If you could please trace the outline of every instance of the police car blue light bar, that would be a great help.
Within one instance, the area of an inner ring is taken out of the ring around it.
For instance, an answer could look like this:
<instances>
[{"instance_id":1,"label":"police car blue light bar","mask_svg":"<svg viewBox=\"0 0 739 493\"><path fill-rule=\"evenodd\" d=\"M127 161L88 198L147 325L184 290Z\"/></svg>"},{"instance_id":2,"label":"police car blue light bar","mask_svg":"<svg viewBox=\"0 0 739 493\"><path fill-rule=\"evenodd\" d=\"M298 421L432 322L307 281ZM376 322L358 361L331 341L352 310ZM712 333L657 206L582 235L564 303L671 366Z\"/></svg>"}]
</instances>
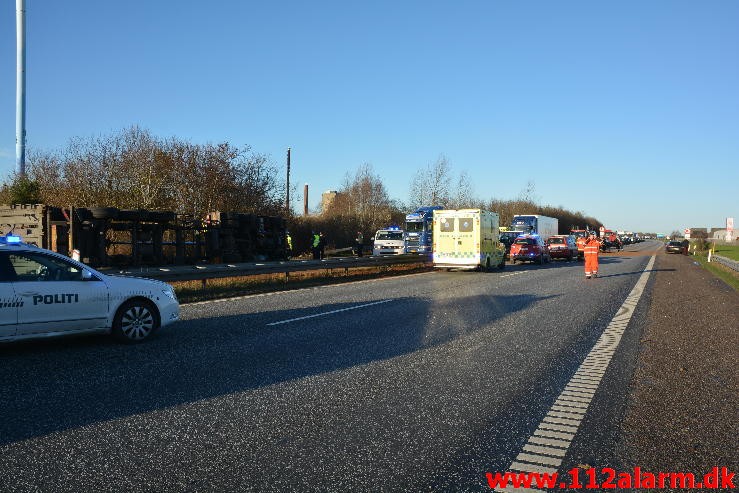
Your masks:
<instances>
[{"instance_id":1,"label":"police car blue light bar","mask_svg":"<svg viewBox=\"0 0 739 493\"><path fill-rule=\"evenodd\" d=\"M19 244L23 241L21 241L21 237L17 235L7 234L6 236L2 237L0 237L0 241L1 243L10 244Z\"/></svg>"}]
</instances>

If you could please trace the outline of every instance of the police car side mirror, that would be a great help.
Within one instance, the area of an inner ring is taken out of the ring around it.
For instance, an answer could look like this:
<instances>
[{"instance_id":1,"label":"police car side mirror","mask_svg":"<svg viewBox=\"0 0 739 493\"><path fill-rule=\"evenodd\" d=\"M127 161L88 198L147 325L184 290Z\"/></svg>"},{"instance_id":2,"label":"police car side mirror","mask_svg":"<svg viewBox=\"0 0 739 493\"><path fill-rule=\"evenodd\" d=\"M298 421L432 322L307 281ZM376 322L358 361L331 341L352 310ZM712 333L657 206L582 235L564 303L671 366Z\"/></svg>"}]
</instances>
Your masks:
<instances>
[{"instance_id":1,"label":"police car side mirror","mask_svg":"<svg viewBox=\"0 0 739 493\"><path fill-rule=\"evenodd\" d=\"M81 278L84 282L85 281L93 280L93 275L90 271L83 269L81 274Z\"/></svg>"}]
</instances>

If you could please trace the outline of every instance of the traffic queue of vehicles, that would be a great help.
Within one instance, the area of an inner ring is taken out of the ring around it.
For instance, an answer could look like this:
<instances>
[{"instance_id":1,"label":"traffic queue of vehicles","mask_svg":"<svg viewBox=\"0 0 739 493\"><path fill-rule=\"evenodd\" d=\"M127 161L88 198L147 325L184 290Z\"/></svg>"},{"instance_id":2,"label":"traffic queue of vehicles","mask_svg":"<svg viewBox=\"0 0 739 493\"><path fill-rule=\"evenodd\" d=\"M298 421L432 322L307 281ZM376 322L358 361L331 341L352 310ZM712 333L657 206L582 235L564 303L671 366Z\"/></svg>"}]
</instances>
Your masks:
<instances>
[{"instance_id":1,"label":"traffic queue of vehicles","mask_svg":"<svg viewBox=\"0 0 739 493\"><path fill-rule=\"evenodd\" d=\"M373 250L373 255L395 255L403 253L432 254L445 268L451 263L484 268L488 261L498 266L498 255L487 252L487 238L481 237L473 244L467 245L469 238L486 235L487 221L480 225L480 230L448 230L444 228L460 228L459 220L469 217L475 221L486 220L488 212L477 209L445 210L439 206L425 206L417 209L405 217L405 230L395 227L378 230L374 237L375 244ZM503 249L503 259L510 259L515 263L521 261L543 264L553 259L583 259L585 240L589 233L588 229L573 229L569 235L558 235L559 226L557 218L533 214L515 214L509 227L498 227L496 246ZM644 240L633 233L616 232L600 228L601 251L607 252L614 248L620 251L623 245ZM461 260L461 256L478 259L469 264ZM500 220L495 212L495 217L495 224ZM458 243L452 248L452 239ZM438 239L434 235L444 235Z\"/></svg>"}]
</instances>

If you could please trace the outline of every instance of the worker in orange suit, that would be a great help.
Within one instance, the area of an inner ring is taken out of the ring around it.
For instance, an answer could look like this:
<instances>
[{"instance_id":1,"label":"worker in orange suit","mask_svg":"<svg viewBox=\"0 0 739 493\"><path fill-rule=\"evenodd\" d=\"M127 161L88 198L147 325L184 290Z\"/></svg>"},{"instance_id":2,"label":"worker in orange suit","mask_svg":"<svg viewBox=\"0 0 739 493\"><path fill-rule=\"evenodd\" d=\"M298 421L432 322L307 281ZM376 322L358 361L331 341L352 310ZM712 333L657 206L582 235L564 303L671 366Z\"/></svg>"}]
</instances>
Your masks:
<instances>
[{"instance_id":1,"label":"worker in orange suit","mask_svg":"<svg viewBox=\"0 0 739 493\"><path fill-rule=\"evenodd\" d=\"M597 277L598 273L598 255L600 247L600 242L596 237L594 231L591 231L585 243L584 249L585 269L585 275L586 279L591 279L591 277Z\"/></svg>"}]
</instances>

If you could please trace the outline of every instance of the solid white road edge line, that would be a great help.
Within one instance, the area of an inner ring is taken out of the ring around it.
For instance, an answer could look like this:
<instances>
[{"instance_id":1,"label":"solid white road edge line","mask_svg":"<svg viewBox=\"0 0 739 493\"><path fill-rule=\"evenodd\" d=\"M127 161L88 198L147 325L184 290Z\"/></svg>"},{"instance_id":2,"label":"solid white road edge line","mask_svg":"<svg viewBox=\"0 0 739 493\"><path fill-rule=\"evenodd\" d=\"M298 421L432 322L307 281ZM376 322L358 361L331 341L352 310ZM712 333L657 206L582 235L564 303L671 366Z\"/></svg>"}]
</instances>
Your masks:
<instances>
[{"instance_id":1,"label":"solid white road edge line","mask_svg":"<svg viewBox=\"0 0 739 493\"><path fill-rule=\"evenodd\" d=\"M594 396L583 393L574 394L571 390L575 383L585 380L599 383L608 366L626 328L643 293L656 258L653 254L634 287L605 330L539 425L533 435L529 437L522 450L509 467L507 471L525 473L546 470L556 473L583 419L574 414L566 419L561 419L561 412L553 408L562 409L562 405L574 407L573 411L581 413L583 417ZM537 445L553 437L552 430L557 430L554 436L560 443L547 443L552 447L561 447L557 453L545 452ZM500 492L511 491L513 487L505 488L499 487L494 490ZM541 490L532 487L531 491L537 492Z\"/></svg>"},{"instance_id":2,"label":"solid white road edge line","mask_svg":"<svg viewBox=\"0 0 739 493\"><path fill-rule=\"evenodd\" d=\"M316 314L275 322L269 323L265 325L270 326L283 324L322 316L348 311L380 304L387 303L393 300L387 299L389 300L384 300L355 306Z\"/></svg>"}]
</instances>

